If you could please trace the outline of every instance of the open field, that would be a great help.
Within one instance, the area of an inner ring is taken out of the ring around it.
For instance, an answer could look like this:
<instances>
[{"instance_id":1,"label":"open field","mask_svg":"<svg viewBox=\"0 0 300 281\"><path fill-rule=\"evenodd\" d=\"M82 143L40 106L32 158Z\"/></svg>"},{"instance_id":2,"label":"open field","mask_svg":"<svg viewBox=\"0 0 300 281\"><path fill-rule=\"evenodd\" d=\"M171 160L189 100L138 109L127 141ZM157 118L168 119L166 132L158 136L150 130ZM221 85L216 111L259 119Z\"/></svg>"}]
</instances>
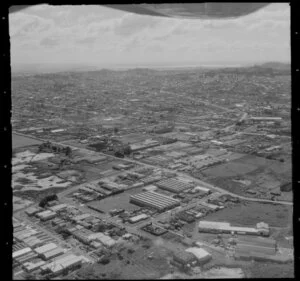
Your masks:
<instances>
[{"instance_id":1,"label":"open field","mask_svg":"<svg viewBox=\"0 0 300 281\"><path fill-rule=\"evenodd\" d=\"M232 223L233 225L250 226L255 226L259 222L263 222L267 223L271 226L278 227L285 227L292 223L292 207L288 206L278 205L274 204L265 204L253 202L244 202L232 207L228 207L224 209L214 213L207 215L204 220L219 221L224 221Z\"/></svg>"},{"instance_id":2,"label":"open field","mask_svg":"<svg viewBox=\"0 0 300 281\"><path fill-rule=\"evenodd\" d=\"M32 138L23 136L15 133L12 133L12 148L14 149L22 147L34 145L38 145L42 143L42 142Z\"/></svg>"},{"instance_id":3,"label":"open field","mask_svg":"<svg viewBox=\"0 0 300 281\"><path fill-rule=\"evenodd\" d=\"M248 278L294 278L294 265L291 261L291 263L284 264L270 263L264 263L254 262L245 270L247 279Z\"/></svg>"},{"instance_id":4,"label":"open field","mask_svg":"<svg viewBox=\"0 0 300 281\"><path fill-rule=\"evenodd\" d=\"M130 195L136 194L141 192L143 188L135 188L126 191L122 193L97 201L93 201L93 202L86 204L95 208L95 207L107 213L108 211L116 208L117 209L121 208L127 210L127 211L131 211L139 208L139 207L133 204L129 203L130 197Z\"/></svg>"},{"instance_id":5,"label":"open field","mask_svg":"<svg viewBox=\"0 0 300 281\"><path fill-rule=\"evenodd\" d=\"M279 187L283 184L290 181L291 177L291 163L283 163L275 160L271 160L260 157L248 155L239 159L207 169L203 173L206 177L207 181L231 192L244 196L267 198L264 196L270 196L268 192L275 191L279 191ZM281 200L292 201L292 192L282 192L278 199ZM256 191L258 194L251 195L246 192L250 189Z\"/></svg>"},{"instance_id":6,"label":"open field","mask_svg":"<svg viewBox=\"0 0 300 281\"><path fill-rule=\"evenodd\" d=\"M247 155L235 160L231 161L227 163L218 165L212 168L206 169L204 172L205 175L209 177L229 177L242 175L250 173L255 173L255 169L265 170L269 170L274 173L278 174L282 174L289 173L291 169L291 163L282 163L278 161L266 159L262 157L253 156L251 155Z\"/></svg>"},{"instance_id":7,"label":"open field","mask_svg":"<svg viewBox=\"0 0 300 281\"><path fill-rule=\"evenodd\" d=\"M243 269L237 268L217 267L206 271L196 274L192 276L181 273L178 273L168 274L160 279L210 279L237 278L244 278L244 274L242 270Z\"/></svg>"}]
</instances>

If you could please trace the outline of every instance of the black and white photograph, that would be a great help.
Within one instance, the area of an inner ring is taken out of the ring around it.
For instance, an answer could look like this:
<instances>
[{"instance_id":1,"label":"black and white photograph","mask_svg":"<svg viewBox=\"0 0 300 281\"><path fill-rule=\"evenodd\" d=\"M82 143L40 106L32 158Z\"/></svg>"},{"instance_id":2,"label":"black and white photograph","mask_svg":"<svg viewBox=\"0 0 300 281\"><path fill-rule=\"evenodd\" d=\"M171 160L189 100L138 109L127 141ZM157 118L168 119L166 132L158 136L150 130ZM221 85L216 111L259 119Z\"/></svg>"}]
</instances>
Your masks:
<instances>
[{"instance_id":1,"label":"black and white photograph","mask_svg":"<svg viewBox=\"0 0 300 281\"><path fill-rule=\"evenodd\" d=\"M12 276L14 280L91 280L174 279L295 278L294 254L291 107L291 7L289 3L213 2L185 3L163 3L70 5L43 4L11 6L8 14L11 73L11 127L12 151L11 166L12 212Z\"/></svg>"}]
</instances>

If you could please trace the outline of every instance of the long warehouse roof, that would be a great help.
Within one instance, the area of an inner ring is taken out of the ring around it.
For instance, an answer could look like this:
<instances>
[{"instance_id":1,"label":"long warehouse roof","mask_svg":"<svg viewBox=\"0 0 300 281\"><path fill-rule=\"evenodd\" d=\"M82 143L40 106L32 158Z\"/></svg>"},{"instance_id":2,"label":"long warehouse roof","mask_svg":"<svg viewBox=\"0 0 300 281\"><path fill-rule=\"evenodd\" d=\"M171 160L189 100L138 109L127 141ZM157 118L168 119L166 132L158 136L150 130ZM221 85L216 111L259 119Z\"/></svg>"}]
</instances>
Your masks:
<instances>
[{"instance_id":1,"label":"long warehouse roof","mask_svg":"<svg viewBox=\"0 0 300 281\"><path fill-rule=\"evenodd\" d=\"M147 204L147 203L153 205L157 207L162 208L175 204L179 204L181 202L180 201L168 196L158 193L150 191L142 193L134 195L133 194L130 198L133 200L136 200L141 201Z\"/></svg>"}]
</instances>

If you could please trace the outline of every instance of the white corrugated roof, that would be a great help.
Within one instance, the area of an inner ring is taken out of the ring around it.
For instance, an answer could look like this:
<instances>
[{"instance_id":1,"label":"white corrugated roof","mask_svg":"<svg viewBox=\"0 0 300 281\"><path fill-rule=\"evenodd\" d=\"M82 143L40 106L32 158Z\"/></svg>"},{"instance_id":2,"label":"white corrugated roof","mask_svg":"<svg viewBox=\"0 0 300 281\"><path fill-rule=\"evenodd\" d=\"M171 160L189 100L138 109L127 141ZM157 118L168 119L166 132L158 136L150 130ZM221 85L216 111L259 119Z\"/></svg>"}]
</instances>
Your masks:
<instances>
[{"instance_id":1,"label":"white corrugated roof","mask_svg":"<svg viewBox=\"0 0 300 281\"><path fill-rule=\"evenodd\" d=\"M186 249L186 251L193 254L197 259L201 259L206 258L211 256L210 253L209 253L205 250L201 248L195 247L190 248Z\"/></svg>"},{"instance_id":2,"label":"white corrugated roof","mask_svg":"<svg viewBox=\"0 0 300 281\"><path fill-rule=\"evenodd\" d=\"M43 253L44 253L53 249L57 248L57 245L55 243L51 242L52 243L49 243L40 247L36 248L35 251L40 254Z\"/></svg>"},{"instance_id":3,"label":"white corrugated roof","mask_svg":"<svg viewBox=\"0 0 300 281\"><path fill-rule=\"evenodd\" d=\"M16 250L18 251L13 252L12 257L15 258L16 258L32 251L30 247L27 247L20 250Z\"/></svg>"}]
</instances>

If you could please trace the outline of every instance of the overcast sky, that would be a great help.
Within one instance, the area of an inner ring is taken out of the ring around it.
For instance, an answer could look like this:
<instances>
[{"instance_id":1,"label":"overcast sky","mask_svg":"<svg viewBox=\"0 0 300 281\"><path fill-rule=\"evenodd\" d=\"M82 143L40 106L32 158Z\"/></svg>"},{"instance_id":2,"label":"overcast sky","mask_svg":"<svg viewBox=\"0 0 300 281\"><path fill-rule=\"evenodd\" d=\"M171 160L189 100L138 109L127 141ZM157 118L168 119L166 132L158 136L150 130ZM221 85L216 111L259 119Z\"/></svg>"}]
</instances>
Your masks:
<instances>
[{"instance_id":1,"label":"overcast sky","mask_svg":"<svg viewBox=\"0 0 300 281\"><path fill-rule=\"evenodd\" d=\"M252 14L234 19L218 20L184 19L163 18L134 14L100 6L59 6L39 5L11 14L9 18L10 27L12 64L25 63L82 63L103 66L121 64L130 64L143 65L159 63L183 65L188 62L221 64L232 63L253 63L269 61L290 61L290 7L288 3L277 3L268 6Z\"/></svg>"}]
</instances>

